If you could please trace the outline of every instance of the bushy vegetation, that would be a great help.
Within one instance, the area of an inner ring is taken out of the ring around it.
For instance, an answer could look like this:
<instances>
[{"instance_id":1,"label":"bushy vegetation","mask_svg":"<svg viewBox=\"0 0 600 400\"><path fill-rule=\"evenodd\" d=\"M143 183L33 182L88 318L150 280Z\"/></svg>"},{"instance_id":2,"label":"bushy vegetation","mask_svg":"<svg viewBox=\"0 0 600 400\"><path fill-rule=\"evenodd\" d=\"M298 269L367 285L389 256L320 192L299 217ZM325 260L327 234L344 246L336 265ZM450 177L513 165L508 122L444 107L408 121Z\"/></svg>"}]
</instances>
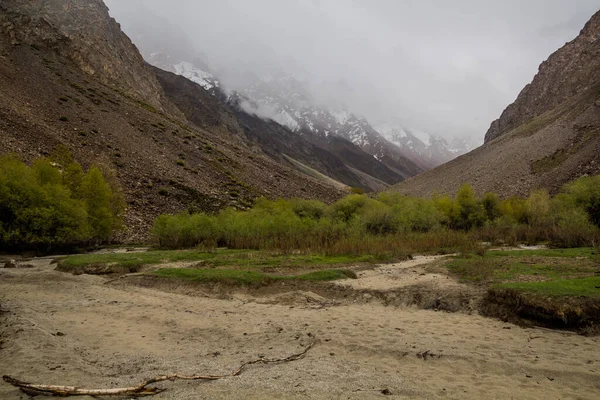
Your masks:
<instances>
[{"instance_id":1,"label":"bushy vegetation","mask_svg":"<svg viewBox=\"0 0 600 400\"><path fill-rule=\"evenodd\" d=\"M5 250L30 249L49 251L55 248L65 249L70 247L110 241L113 232L122 226L121 216L124 208L124 203L114 177L108 173L103 173L99 167L93 166L86 171L74 160L66 148L60 146L50 158L38 158L30 167L13 155L0 156L0 248Z\"/></svg>"},{"instance_id":2,"label":"bushy vegetation","mask_svg":"<svg viewBox=\"0 0 600 400\"><path fill-rule=\"evenodd\" d=\"M408 197L395 193L381 193L374 198L361 194L352 194L330 205L315 200L276 200L258 199L253 208L246 211L227 209L215 215L182 213L177 215L162 215L155 222L152 233L155 240L161 248L219 247L311 252L325 254L369 254L387 257L405 256L417 252L437 252L473 250L478 242L484 241L501 244L534 243L544 242L561 247L596 246L600 237L600 177L591 177L578 180L566 186L562 192L552 199L546 191L535 191L527 198L512 197L504 200L490 192L479 198L468 184L461 187L454 199L448 196L434 196L430 199Z\"/></svg>"}]
</instances>

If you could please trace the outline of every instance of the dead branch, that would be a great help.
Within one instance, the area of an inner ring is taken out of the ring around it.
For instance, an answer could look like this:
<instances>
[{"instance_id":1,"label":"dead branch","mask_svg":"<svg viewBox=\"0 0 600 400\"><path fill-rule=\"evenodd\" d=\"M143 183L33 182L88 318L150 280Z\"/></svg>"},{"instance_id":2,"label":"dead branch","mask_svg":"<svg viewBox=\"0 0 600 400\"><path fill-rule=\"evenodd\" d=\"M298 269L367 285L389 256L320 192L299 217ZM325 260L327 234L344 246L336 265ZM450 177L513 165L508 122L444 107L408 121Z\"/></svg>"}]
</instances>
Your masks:
<instances>
[{"instance_id":1,"label":"dead branch","mask_svg":"<svg viewBox=\"0 0 600 400\"><path fill-rule=\"evenodd\" d=\"M147 380L136 386L122 388L104 389L89 389L72 386L33 384L16 379L6 375L2 377L4 381L18 388L26 394L36 396L38 395L68 397L69 396L136 396L140 397L154 395L162 392L167 389L150 387L146 387L152 384L165 381L188 380L218 380L239 375L250 365L259 364L267 364L289 362L302 359L315 344L315 340L313 336L313 341L299 353L291 355L285 358L271 359L261 358L245 362L239 367L228 374L222 375L194 375L190 376L175 374L158 376L154 378Z\"/></svg>"},{"instance_id":2,"label":"dead branch","mask_svg":"<svg viewBox=\"0 0 600 400\"><path fill-rule=\"evenodd\" d=\"M383 388L385 389L356 389L352 391L355 392L368 392L372 391L374 392L378 392L384 395L388 396L394 394L387 388Z\"/></svg>"}]
</instances>

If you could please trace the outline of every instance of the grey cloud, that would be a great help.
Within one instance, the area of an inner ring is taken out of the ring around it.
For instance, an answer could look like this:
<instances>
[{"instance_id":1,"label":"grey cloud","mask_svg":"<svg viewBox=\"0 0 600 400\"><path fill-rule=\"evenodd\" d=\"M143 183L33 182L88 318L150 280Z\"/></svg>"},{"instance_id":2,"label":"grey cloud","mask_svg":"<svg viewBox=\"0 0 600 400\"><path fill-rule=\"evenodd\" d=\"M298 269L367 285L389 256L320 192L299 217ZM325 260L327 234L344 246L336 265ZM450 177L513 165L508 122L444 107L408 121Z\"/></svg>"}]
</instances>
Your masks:
<instances>
[{"instance_id":1,"label":"grey cloud","mask_svg":"<svg viewBox=\"0 0 600 400\"><path fill-rule=\"evenodd\" d=\"M509 0L501 1L461 0L450 1L440 0L215 0L211 1L173 0L105 0L126 31L142 7L186 33L190 44L197 51L206 53L215 69L225 71L245 70L260 76L280 67L308 83L317 99L325 103L342 103L376 123L392 120L407 127L448 137L470 135L481 140L489 125L533 77L539 64L564 43L573 39L598 7L597 0ZM232 76L228 83L232 86L243 85L243 74L223 73Z\"/></svg>"}]
</instances>

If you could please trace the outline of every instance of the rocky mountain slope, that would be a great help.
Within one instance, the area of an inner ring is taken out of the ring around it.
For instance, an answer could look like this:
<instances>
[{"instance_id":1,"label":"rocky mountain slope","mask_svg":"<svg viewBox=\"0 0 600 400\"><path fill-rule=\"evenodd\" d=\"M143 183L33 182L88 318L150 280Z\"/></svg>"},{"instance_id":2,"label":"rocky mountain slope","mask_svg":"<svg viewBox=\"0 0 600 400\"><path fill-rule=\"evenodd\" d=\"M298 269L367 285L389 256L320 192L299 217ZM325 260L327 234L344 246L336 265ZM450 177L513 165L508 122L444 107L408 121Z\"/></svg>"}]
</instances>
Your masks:
<instances>
[{"instance_id":1,"label":"rocky mountain slope","mask_svg":"<svg viewBox=\"0 0 600 400\"><path fill-rule=\"evenodd\" d=\"M229 110L208 102L201 119L193 118L187 109L180 109L163 89L153 70L146 65L137 49L121 31L101 0L49 0L42 2L24 2L16 0L3 0L0 6L0 154L13 152L27 160L49 154L58 143L69 147L78 161L85 165L96 163L113 169L123 188L128 205L126 220L129 240L140 240L154 217L160 213L187 210L216 210L226 206L247 207L256 196L317 198L331 202L345 193L339 186L310 176L275 160L255 146L242 134L238 120Z\"/></svg>"},{"instance_id":2,"label":"rocky mountain slope","mask_svg":"<svg viewBox=\"0 0 600 400\"><path fill-rule=\"evenodd\" d=\"M286 110L275 106L276 102L254 101L258 97L250 98L245 94L252 95L253 91L243 94L223 88L218 78L186 60L171 64L175 58L156 52L148 56L148 62L181 76L196 84L233 112L245 124L244 135L266 153L283 162L287 161L305 173L307 167L349 186L355 186L367 190L379 190L403 180L405 176L411 176L423 170L400 157L400 162L391 159L392 167L387 166L380 157L374 156L352 141L351 137L334 134L324 133L312 123L306 124L306 120L300 121L296 115L302 115L296 111L293 116ZM313 107L306 100L308 93L301 90L302 84L296 81L300 93L290 94L290 102L301 103L310 108L311 115L326 114L332 119L331 115ZM409 165L410 171L402 173L406 168L402 162ZM389 154L383 149L379 153L384 155ZM351 130L344 128L344 133Z\"/></svg>"},{"instance_id":3,"label":"rocky mountain slope","mask_svg":"<svg viewBox=\"0 0 600 400\"><path fill-rule=\"evenodd\" d=\"M337 182L337 186L343 186L342 183L350 186L365 187L358 176L354 173L338 158L330 152L305 140L276 122L258 117L244 111L239 103L246 100L235 96L227 95L219 90L217 85L213 85L209 90L184 77L155 67L151 67L168 97L181 109L189 120L202 127L213 130L225 125L227 131L246 141L252 147L256 147L273 159L314 176L312 169L320 171L327 176L315 176L330 182Z\"/></svg>"},{"instance_id":4,"label":"rocky mountain slope","mask_svg":"<svg viewBox=\"0 0 600 400\"><path fill-rule=\"evenodd\" d=\"M585 26L577 38L566 44L540 65L539 70L532 82L523 89L514 103L508 106L499 118L492 123L485 136L485 142L489 142L495 138L514 129L535 117L555 108L575 95L583 92L600 83L600 16L597 12Z\"/></svg>"},{"instance_id":5,"label":"rocky mountain slope","mask_svg":"<svg viewBox=\"0 0 600 400\"><path fill-rule=\"evenodd\" d=\"M534 188L546 188L555 193L565 182L584 175L600 173L600 11L589 21L576 39L568 43L549 57L541 66L532 83L525 87L514 103L510 105L492 125L486 136L486 142L483 146L444 165L395 186L394 190L413 195L430 195L435 192L455 193L462 183L471 183L479 193L494 191L504 196L515 195L525 195Z\"/></svg>"}]
</instances>

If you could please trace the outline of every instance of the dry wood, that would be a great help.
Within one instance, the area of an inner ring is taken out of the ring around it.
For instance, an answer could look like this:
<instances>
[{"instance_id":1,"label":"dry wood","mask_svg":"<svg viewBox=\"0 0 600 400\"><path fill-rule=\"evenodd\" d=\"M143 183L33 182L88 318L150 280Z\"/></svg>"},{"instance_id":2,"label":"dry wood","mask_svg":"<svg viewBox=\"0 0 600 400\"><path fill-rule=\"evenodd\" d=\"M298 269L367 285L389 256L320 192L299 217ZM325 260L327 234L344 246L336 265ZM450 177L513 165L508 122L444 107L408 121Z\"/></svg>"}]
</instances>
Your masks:
<instances>
[{"instance_id":1,"label":"dry wood","mask_svg":"<svg viewBox=\"0 0 600 400\"><path fill-rule=\"evenodd\" d=\"M27 394L35 396L39 395L67 397L70 396L123 396L130 395L139 397L153 395L163 392L165 389L160 388L148 387L149 385L164 381L189 380L217 380L240 375L246 367L255 364L266 364L288 362L299 360L303 358L314 345L315 341L313 336L313 341L299 353L291 355L285 358L271 359L260 358L255 360L247 361L229 374L221 375L194 375L190 376L175 374L158 376L154 378L147 380L136 386L122 388L104 389L89 389L72 386L33 384L16 379L6 375L2 377L4 381L18 388Z\"/></svg>"}]
</instances>

